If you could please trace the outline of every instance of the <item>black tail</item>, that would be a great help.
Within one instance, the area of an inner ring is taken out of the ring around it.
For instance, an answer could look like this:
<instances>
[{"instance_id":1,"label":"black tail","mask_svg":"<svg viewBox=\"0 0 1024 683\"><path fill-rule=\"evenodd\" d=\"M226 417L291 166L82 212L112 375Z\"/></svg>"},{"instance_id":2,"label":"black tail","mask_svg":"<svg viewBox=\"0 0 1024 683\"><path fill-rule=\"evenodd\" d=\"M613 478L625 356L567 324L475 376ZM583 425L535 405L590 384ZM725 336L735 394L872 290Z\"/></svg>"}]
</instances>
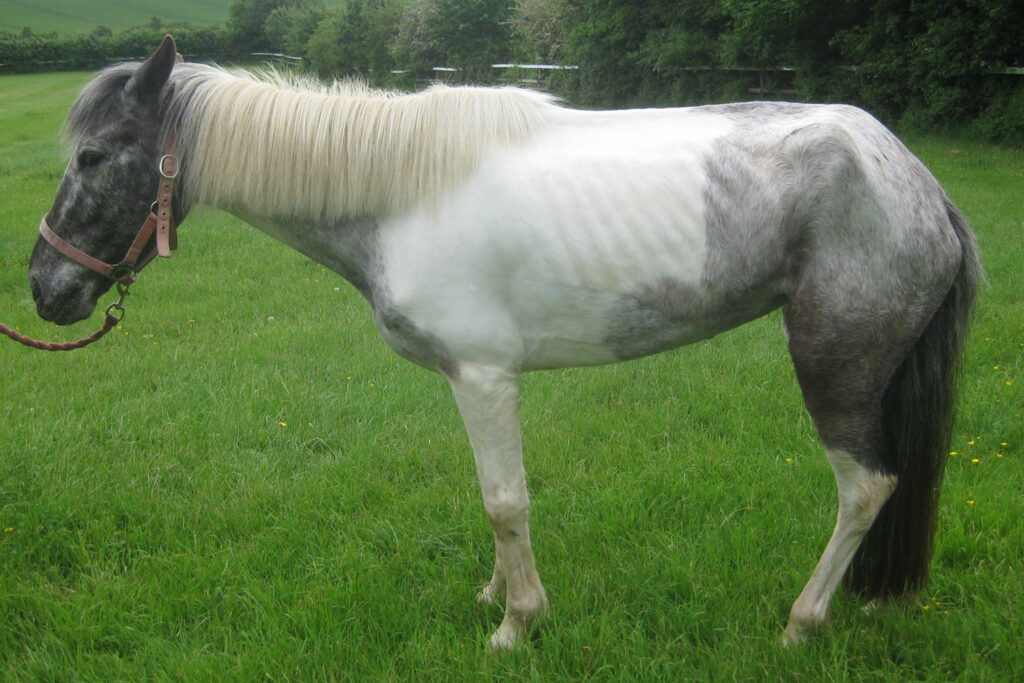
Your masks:
<instances>
[{"instance_id":1,"label":"black tail","mask_svg":"<svg viewBox=\"0 0 1024 683\"><path fill-rule=\"evenodd\" d=\"M869 599L894 597L915 592L926 585L933 546L939 490L948 453L955 412L955 398L964 341L981 269L975 238L963 215L946 199L948 215L961 245L962 257L958 273L943 302L893 377L883 397L882 414L885 467L898 476L897 488L883 508L863 540L850 566L846 579L847 587Z\"/></svg>"}]
</instances>

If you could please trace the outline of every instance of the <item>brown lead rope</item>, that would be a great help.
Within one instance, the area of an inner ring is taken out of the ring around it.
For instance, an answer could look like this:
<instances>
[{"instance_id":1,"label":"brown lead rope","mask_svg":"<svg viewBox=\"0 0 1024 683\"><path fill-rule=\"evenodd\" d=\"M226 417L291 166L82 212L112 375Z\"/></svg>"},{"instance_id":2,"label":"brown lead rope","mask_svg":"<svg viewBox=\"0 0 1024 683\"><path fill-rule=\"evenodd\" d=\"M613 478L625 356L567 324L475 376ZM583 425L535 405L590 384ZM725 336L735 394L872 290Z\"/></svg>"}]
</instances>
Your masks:
<instances>
[{"instance_id":1,"label":"brown lead rope","mask_svg":"<svg viewBox=\"0 0 1024 683\"><path fill-rule=\"evenodd\" d=\"M88 345L98 340L104 336L112 329L119 324L125 313L124 300L128 293L127 287L119 288L120 297L117 302L111 304L107 307L104 324L100 329L87 337L75 341L60 343L39 341L21 334L0 322L0 332L12 339L26 346L47 351L68 351L78 349ZM120 315L115 315L112 311L118 311Z\"/></svg>"},{"instance_id":2,"label":"brown lead rope","mask_svg":"<svg viewBox=\"0 0 1024 683\"><path fill-rule=\"evenodd\" d=\"M25 336L0 323L0 332L20 343L33 348L49 351L67 351L85 347L101 338L120 322L120 318L108 313L102 328L91 335L73 342L59 343L39 341Z\"/></svg>"}]
</instances>

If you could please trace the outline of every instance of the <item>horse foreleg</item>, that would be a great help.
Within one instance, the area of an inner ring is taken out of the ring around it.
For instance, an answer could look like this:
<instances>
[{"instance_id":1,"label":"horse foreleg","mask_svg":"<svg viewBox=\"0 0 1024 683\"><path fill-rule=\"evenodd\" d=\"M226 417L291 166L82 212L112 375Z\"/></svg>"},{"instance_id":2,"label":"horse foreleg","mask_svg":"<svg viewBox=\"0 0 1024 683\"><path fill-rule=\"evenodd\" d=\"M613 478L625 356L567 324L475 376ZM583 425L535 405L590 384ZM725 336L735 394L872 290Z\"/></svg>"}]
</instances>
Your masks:
<instances>
[{"instance_id":1,"label":"horse foreleg","mask_svg":"<svg viewBox=\"0 0 1024 683\"><path fill-rule=\"evenodd\" d=\"M518 405L518 375L499 369L468 364L460 364L448 377L473 448L485 508L494 529L496 551L495 568L491 581L483 589L478 599L485 602L493 600L505 583L505 613L501 625L490 639L494 648L511 648L520 641L533 621L548 606L545 593L535 568L528 525L528 494L522 457Z\"/></svg>"},{"instance_id":2,"label":"horse foreleg","mask_svg":"<svg viewBox=\"0 0 1024 683\"><path fill-rule=\"evenodd\" d=\"M851 455L839 450L826 450L835 474L839 493L839 511L835 530L809 581L792 607L784 638L784 644L797 644L828 621L831 601L858 547L884 504L894 490L897 482L895 476L873 472L859 464Z\"/></svg>"}]
</instances>

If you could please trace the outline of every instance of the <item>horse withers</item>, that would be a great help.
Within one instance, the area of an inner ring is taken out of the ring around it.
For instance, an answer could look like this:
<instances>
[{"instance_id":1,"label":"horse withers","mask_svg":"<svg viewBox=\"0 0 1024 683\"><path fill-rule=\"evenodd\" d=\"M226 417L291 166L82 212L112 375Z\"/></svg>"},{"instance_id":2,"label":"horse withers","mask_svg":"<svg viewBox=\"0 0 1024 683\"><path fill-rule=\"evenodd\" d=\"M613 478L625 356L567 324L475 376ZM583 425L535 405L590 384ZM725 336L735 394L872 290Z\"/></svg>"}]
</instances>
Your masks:
<instances>
[{"instance_id":1,"label":"horse withers","mask_svg":"<svg viewBox=\"0 0 1024 683\"><path fill-rule=\"evenodd\" d=\"M145 63L122 63L102 71L86 86L70 111L65 131L76 148L45 222L61 240L104 262L114 262L130 248L162 182L168 149L178 161L170 209L172 228L198 203L224 208L345 277L367 298L382 336L397 353L444 376L450 384L472 444L486 511L494 527L495 571L478 598L486 603L504 596L505 617L491 639L494 647L514 647L548 604L531 549L518 413L519 378L524 371L622 361L704 339L780 308L800 388L838 482L839 510L835 531L790 615L785 641L799 642L827 620L831 598L843 578L869 602L911 594L926 583L940 482L949 443L958 362L980 269L974 236L932 175L887 129L863 111L847 106L759 103L672 109L590 112L564 108L543 94L512 88L432 88L410 96L376 91L351 83L327 85L272 73L256 74L176 61L170 36ZM40 316L63 325L88 317L113 280L39 238L28 273ZM137 256L143 260L159 248L154 235Z\"/></svg>"}]
</instances>

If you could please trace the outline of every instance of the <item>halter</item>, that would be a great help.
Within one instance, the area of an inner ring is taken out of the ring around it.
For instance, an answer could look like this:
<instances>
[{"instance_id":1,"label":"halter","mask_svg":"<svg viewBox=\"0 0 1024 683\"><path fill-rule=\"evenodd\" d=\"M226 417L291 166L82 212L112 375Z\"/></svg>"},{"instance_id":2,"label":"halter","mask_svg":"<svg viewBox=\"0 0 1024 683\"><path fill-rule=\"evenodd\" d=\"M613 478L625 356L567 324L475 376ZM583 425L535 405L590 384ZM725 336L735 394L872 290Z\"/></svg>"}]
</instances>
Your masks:
<instances>
[{"instance_id":1,"label":"halter","mask_svg":"<svg viewBox=\"0 0 1024 683\"><path fill-rule=\"evenodd\" d=\"M180 171L173 138L169 139L158 165L160 176L156 201L152 204L151 211L122 260L115 264L109 264L86 253L67 242L49 227L45 214L39 226L40 235L53 247L72 260L126 287L137 280L137 273L158 254L162 257L170 257L171 251L177 248L176 224L173 217L172 205L174 182ZM155 231L157 248L139 261L142 251Z\"/></svg>"}]
</instances>

